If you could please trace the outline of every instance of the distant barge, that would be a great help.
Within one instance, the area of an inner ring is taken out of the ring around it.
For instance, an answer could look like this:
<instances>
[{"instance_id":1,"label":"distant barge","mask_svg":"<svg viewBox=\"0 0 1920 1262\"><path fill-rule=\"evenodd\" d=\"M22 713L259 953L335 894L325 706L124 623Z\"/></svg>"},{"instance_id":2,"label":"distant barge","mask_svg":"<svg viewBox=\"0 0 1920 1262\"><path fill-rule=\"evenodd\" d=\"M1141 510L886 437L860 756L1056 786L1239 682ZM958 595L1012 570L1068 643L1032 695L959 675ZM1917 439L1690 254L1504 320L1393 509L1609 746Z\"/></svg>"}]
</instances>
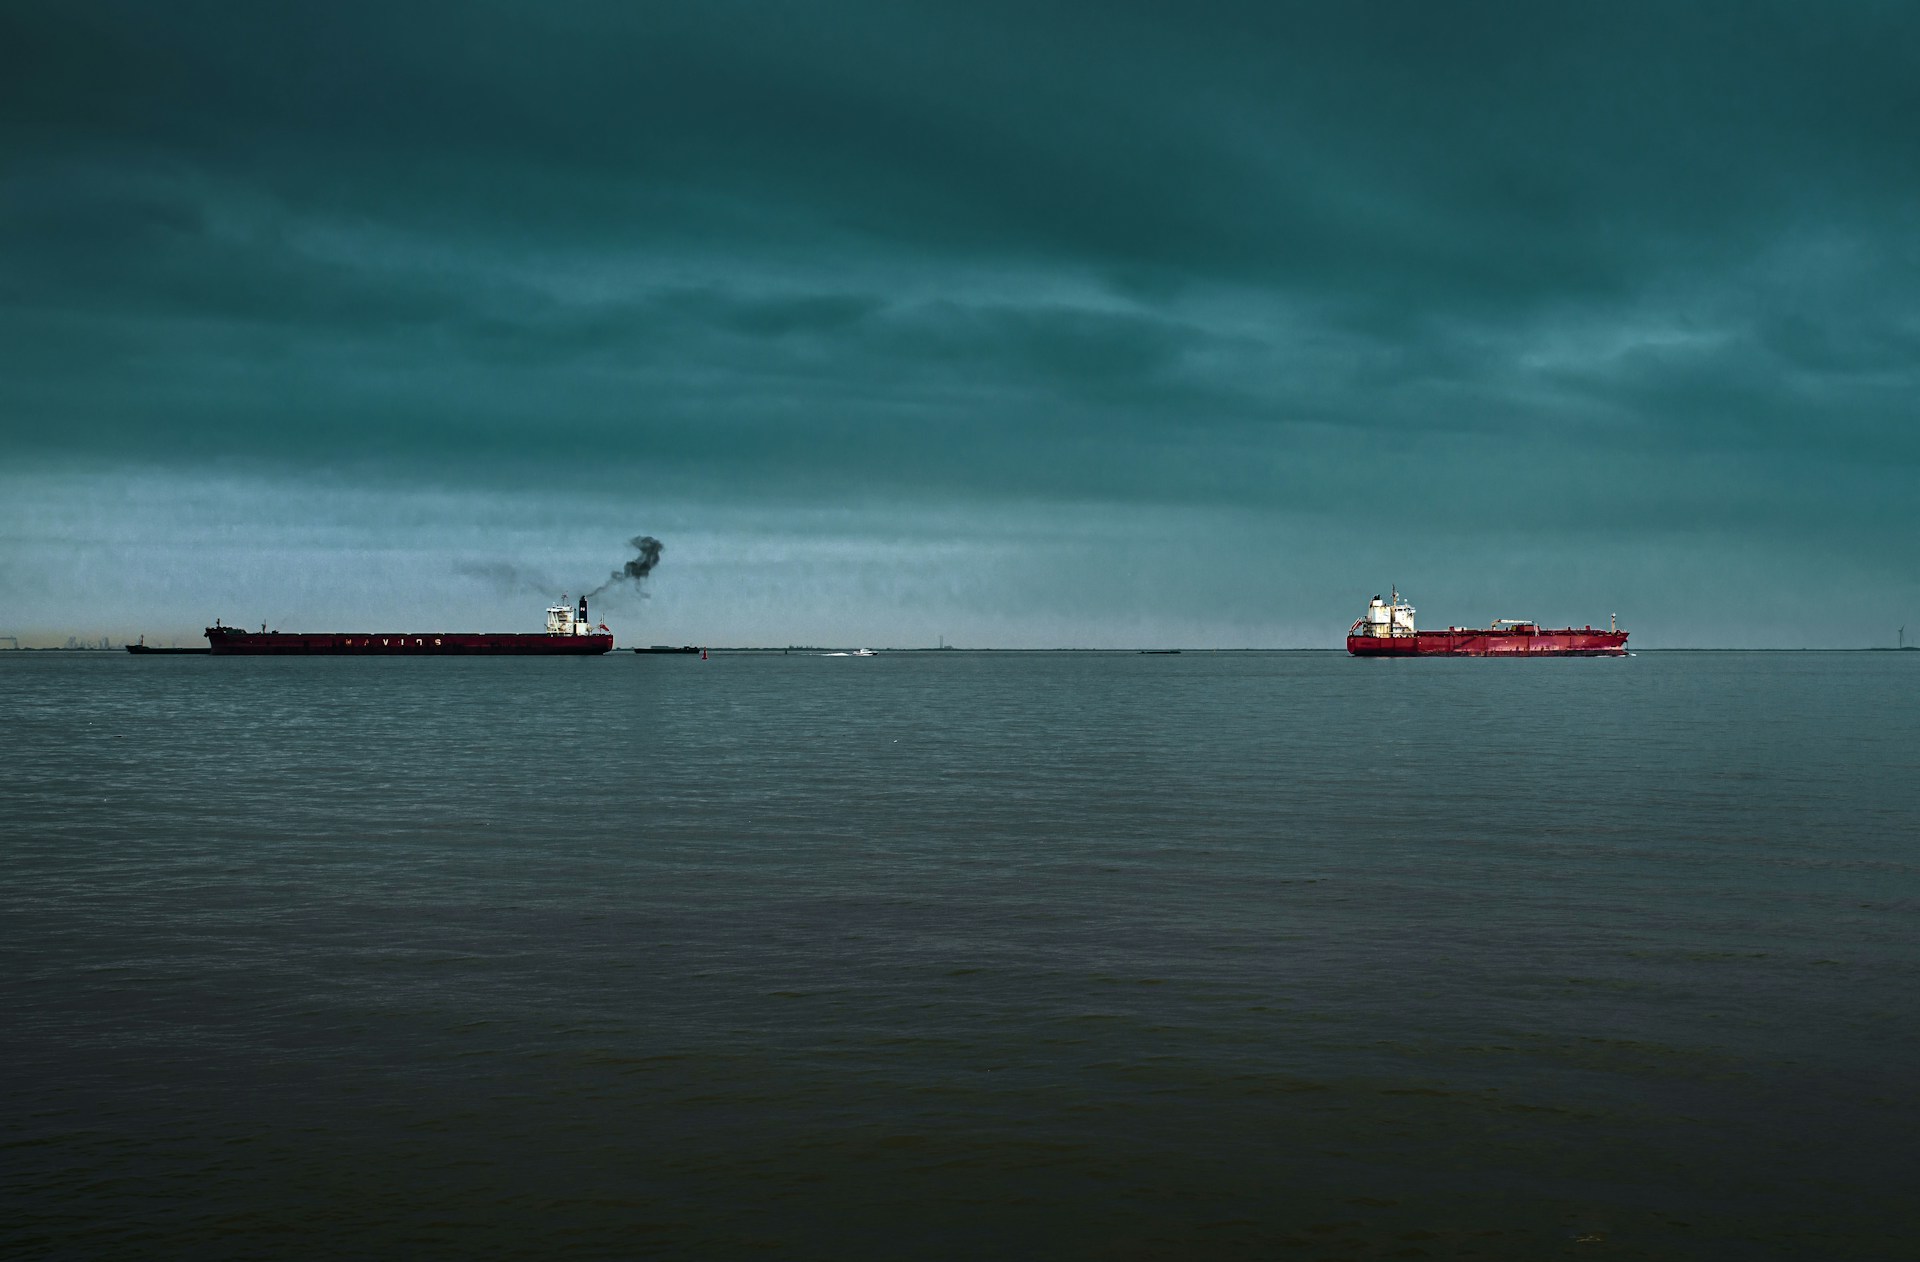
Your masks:
<instances>
[{"instance_id":1,"label":"distant barge","mask_svg":"<svg viewBox=\"0 0 1920 1262\"><path fill-rule=\"evenodd\" d=\"M1414 607L1402 600L1396 588L1390 600L1375 595L1366 612L1349 630L1346 642L1350 655L1403 657L1426 656L1483 657L1503 656L1625 656L1628 632L1618 629L1612 617L1607 630L1590 627L1545 629L1526 619L1498 619L1486 629L1451 627L1444 631L1419 631L1414 627Z\"/></svg>"},{"instance_id":2,"label":"distant barge","mask_svg":"<svg viewBox=\"0 0 1920 1262\"><path fill-rule=\"evenodd\" d=\"M614 637L606 626L589 622L587 600L583 595L575 608L564 601L548 609L545 633L407 632L332 632L312 633L254 632L217 623L205 631L213 655L599 655L611 651Z\"/></svg>"},{"instance_id":3,"label":"distant barge","mask_svg":"<svg viewBox=\"0 0 1920 1262\"><path fill-rule=\"evenodd\" d=\"M142 635L140 642L125 645L127 653L134 654L205 655L210 653L212 649L197 647L170 647L146 646Z\"/></svg>"},{"instance_id":4,"label":"distant barge","mask_svg":"<svg viewBox=\"0 0 1920 1262\"><path fill-rule=\"evenodd\" d=\"M654 645L642 647L634 647L631 651L637 654L697 654L703 652L702 647L689 645L680 646Z\"/></svg>"}]
</instances>

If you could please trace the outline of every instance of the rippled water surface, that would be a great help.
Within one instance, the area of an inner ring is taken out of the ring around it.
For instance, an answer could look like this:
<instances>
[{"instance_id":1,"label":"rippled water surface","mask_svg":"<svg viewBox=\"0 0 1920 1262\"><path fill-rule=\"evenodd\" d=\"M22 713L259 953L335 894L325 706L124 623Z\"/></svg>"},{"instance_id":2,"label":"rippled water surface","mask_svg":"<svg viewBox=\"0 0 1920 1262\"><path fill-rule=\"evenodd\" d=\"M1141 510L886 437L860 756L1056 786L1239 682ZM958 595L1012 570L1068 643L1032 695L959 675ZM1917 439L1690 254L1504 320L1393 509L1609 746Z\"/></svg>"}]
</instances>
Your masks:
<instances>
[{"instance_id":1,"label":"rippled water surface","mask_svg":"<svg viewBox=\"0 0 1920 1262\"><path fill-rule=\"evenodd\" d=\"M0 1253L17 1256L1089 1257L1878 1258L1912 1255L1920 979L1920 654L1651 653L1624 660L1360 662L1338 654L944 654L848 658L770 654L591 659L265 660L0 653Z\"/></svg>"}]
</instances>

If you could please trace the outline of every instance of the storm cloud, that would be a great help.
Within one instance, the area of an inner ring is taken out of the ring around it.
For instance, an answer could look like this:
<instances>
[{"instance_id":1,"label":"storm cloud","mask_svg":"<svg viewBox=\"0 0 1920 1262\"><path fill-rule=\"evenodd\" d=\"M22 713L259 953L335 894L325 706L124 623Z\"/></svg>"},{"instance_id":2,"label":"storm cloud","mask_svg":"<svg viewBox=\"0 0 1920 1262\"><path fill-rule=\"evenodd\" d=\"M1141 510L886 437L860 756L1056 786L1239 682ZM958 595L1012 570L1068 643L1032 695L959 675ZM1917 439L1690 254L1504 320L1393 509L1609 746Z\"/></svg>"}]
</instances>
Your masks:
<instances>
[{"instance_id":1,"label":"storm cloud","mask_svg":"<svg viewBox=\"0 0 1920 1262\"><path fill-rule=\"evenodd\" d=\"M1353 604L1394 578L1452 621L1487 612L1445 604L1547 593L1583 622L1619 607L1677 643L1702 592L1765 606L1764 642L1837 642L1819 616L1858 585L1919 602L1920 380L1920 22L1901 6L1692 5L968 5L345 5L301 11L235 4L12 6L0 15L0 458L17 488L52 475L171 480L185 500L212 475L419 493L597 496L607 534L565 541L558 521L527 548L587 557L619 545L622 512L699 531L755 509L863 513L848 530L883 555L906 539L1045 521L1090 542L1169 513L1193 558L1179 591L1139 590L1122 577L1090 603L1067 574L1125 572L1169 535L1059 560L1046 539L994 565L1049 637L1103 640L1061 619L1078 607L1270 643L1338 637ZM14 527L0 544L0 581L65 573L41 532ZM899 590L862 578L847 616L883 617ZM734 641L719 595L686 639ZM997 609L979 625L1018 640L1020 609Z\"/></svg>"}]
</instances>

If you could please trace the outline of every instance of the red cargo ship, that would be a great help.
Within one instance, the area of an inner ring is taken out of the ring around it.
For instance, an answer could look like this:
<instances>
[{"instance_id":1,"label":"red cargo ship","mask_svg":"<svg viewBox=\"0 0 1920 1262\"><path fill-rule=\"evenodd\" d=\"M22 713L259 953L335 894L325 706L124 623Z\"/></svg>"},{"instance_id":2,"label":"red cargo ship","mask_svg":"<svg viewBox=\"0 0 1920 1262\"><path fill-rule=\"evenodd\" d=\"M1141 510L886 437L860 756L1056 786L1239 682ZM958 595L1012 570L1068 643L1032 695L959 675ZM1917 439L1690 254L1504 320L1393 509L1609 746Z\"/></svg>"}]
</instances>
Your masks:
<instances>
[{"instance_id":1,"label":"red cargo ship","mask_svg":"<svg viewBox=\"0 0 1920 1262\"><path fill-rule=\"evenodd\" d=\"M561 603L548 609L545 633L391 632L286 633L275 631L254 632L218 624L205 630L213 655L584 655L605 654L613 648L613 635L604 623L595 626L588 621L587 598L581 597L576 608L567 604L564 597Z\"/></svg>"},{"instance_id":2,"label":"red cargo ship","mask_svg":"<svg viewBox=\"0 0 1920 1262\"><path fill-rule=\"evenodd\" d=\"M1444 631L1419 631L1414 627L1414 608L1400 598L1396 588L1389 602L1376 594L1364 615L1351 626L1346 641L1349 654L1360 656L1625 656L1628 632L1619 630L1611 617L1608 629L1584 628L1542 629L1530 620L1498 619L1487 629L1451 627Z\"/></svg>"}]
</instances>

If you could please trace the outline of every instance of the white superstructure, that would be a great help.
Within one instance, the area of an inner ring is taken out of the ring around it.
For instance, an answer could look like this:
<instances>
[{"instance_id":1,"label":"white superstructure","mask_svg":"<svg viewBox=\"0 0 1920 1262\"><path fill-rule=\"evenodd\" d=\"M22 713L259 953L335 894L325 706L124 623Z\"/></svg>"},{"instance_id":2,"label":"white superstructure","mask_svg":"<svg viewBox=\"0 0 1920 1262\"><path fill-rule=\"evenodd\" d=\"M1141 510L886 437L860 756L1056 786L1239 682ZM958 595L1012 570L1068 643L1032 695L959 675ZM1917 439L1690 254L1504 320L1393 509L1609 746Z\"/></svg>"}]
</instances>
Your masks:
<instances>
[{"instance_id":1,"label":"white superstructure","mask_svg":"<svg viewBox=\"0 0 1920 1262\"><path fill-rule=\"evenodd\" d=\"M548 608L546 630L548 635L575 636L592 635L603 628L597 628L589 621L587 599L583 594L576 608L568 604L564 593L561 603Z\"/></svg>"},{"instance_id":2,"label":"white superstructure","mask_svg":"<svg viewBox=\"0 0 1920 1262\"><path fill-rule=\"evenodd\" d=\"M1357 625L1353 633L1378 638L1393 638L1415 636L1414 607L1400 598L1396 587L1389 598L1373 597L1364 616Z\"/></svg>"}]
</instances>

